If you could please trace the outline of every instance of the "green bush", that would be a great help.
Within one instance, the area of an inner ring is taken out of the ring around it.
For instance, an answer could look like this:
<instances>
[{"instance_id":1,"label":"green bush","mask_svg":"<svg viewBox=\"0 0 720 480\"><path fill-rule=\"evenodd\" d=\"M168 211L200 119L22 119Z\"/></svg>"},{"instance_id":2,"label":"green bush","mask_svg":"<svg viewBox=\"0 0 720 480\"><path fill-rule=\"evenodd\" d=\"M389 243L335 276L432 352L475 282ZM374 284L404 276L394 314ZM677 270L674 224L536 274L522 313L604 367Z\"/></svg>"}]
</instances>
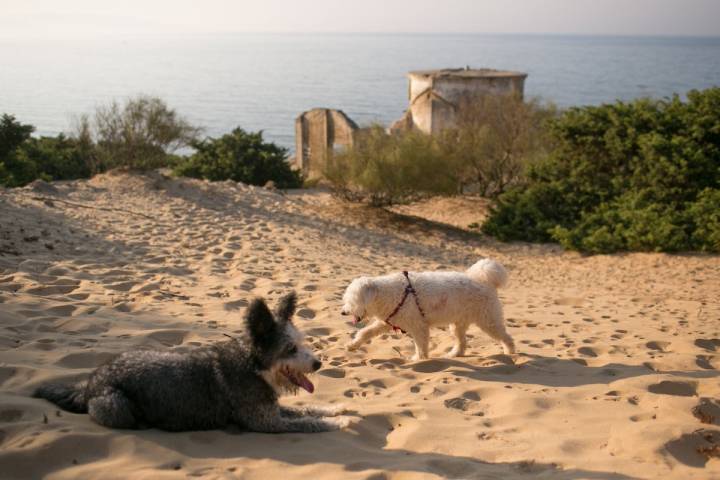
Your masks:
<instances>
[{"instance_id":1,"label":"green bush","mask_svg":"<svg viewBox=\"0 0 720 480\"><path fill-rule=\"evenodd\" d=\"M90 153L82 142L63 136L34 138L30 136L34 130L34 126L21 124L9 115L3 115L0 125L0 184L10 187L16 187L24 185L38 178L46 180L58 180L90 177L91 172L88 160Z\"/></svg>"},{"instance_id":2,"label":"green bush","mask_svg":"<svg viewBox=\"0 0 720 480\"><path fill-rule=\"evenodd\" d=\"M92 173L89 159L93 154L77 139L67 137L61 134L56 137L48 137L32 138L24 145L22 149L34 164L40 177L53 180L66 180L90 177Z\"/></svg>"},{"instance_id":3,"label":"green bush","mask_svg":"<svg viewBox=\"0 0 720 480\"><path fill-rule=\"evenodd\" d=\"M286 160L287 150L271 142L264 142L262 132L247 132L240 128L237 128L230 133L218 138L211 138L190 143L196 152L179 163L173 171L176 175L207 179L212 181L231 180L261 186L272 180L278 188L299 188L302 184L302 176L292 169Z\"/></svg>"},{"instance_id":4,"label":"green bush","mask_svg":"<svg viewBox=\"0 0 720 480\"><path fill-rule=\"evenodd\" d=\"M705 251L720 252L720 189L706 188L698 196L695 202L691 202L687 206L688 221L692 227L690 229L690 240L694 249Z\"/></svg>"},{"instance_id":5,"label":"green bush","mask_svg":"<svg viewBox=\"0 0 720 480\"><path fill-rule=\"evenodd\" d=\"M0 120L0 184L9 187L21 186L37 178L37 174L35 166L23 153L19 148L30 138L34 128L32 125L22 124L16 120L14 116L3 114Z\"/></svg>"},{"instance_id":6,"label":"green bush","mask_svg":"<svg viewBox=\"0 0 720 480\"><path fill-rule=\"evenodd\" d=\"M677 96L664 100L641 99L633 102L571 109L549 124L555 147L553 154L529 168L526 182L502 195L483 228L485 232L506 240L558 241L567 248L596 253L626 250L660 251L701 250L718 251L718 212L720 204L720 87L703 91L690 91L685 102Z\"/></svg>"},{"instance_id":7,"label":"green bush","mask_svg":"<svg viewBox=\"0 0 720 480\"><path fill-rule=\"evenodd\" d=\"M433 137L414 131L389 135L381 126L376 125L361 131L357 134L354 146L341 152L332 152L326 165L323 174L338 195L353 201L366 201L375 206L387 205L410 200L427 195L457 193L458 180L452 176L454 172L443 159L437 142Z\"/></svg>"}]
</instances>

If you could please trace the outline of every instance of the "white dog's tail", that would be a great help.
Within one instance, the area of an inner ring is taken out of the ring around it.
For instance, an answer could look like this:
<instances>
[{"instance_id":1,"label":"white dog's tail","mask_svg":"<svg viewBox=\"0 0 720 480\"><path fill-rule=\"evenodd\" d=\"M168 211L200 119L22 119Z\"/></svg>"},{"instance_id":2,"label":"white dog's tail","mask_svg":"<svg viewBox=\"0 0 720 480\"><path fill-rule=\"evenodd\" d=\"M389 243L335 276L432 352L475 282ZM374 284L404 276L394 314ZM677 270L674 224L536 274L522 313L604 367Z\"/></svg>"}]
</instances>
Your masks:
<instances>
[{"instance_id":1,"label":"white dog's tail","mask_svg":"<svg viewBox=\"0 0 720 480\"><path fill-rule=\"evenodd\" d=\"M484 259L477 262L466 271L466 274L473 280L479 283L490 285L497 289L506 285L508 278L508 274L505 268L499 263L490 259Z\"/></svg>"}]
</instances>

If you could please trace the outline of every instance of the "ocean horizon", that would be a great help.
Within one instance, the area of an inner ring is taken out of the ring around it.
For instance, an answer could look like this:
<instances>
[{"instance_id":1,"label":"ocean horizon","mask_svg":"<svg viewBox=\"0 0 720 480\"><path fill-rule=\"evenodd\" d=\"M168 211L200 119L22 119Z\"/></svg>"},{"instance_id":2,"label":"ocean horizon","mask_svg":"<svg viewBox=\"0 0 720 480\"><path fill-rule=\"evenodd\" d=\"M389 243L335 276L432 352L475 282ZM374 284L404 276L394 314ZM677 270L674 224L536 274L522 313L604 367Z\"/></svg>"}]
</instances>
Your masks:
<instances>
[{"instance_id":1,"label":"ocean horizon","mask_svg":"<svg viewBox=\"0 0 720 480\"><path fill-rule=\"evenodd\" d=\"M36 135L54 135L71 130L73 116L92 112L96 106L142 94L158 96L210 136L219 136L239 126L249 131L263 130L266 138L292 150L294 142L294 120L301 112L317 107L341 109L362 126L377 122L387 125L401 117L407 105L407 72L415 70L464 67L515 70L529 73L525 88L526 97L539 97L563 107L599 104L642 97L659 98L720 85L720 37L601 36L540 34L368 34L354 33L198 34L183 36L144 36L54 39L0 39L0 113L14 114L19 121L36 125Z\"/></svg>"}]
</instances>

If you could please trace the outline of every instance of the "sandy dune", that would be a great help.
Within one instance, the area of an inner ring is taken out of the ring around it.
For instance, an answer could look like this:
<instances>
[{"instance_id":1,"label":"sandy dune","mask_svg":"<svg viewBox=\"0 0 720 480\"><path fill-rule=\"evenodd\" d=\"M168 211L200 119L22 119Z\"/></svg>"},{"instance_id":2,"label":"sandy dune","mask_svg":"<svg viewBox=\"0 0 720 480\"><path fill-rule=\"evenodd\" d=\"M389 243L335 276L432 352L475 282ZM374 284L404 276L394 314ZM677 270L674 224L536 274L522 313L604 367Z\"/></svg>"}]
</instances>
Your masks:
<instances>
[{"instance_id":1,"label":"sandy dune","mask_svg":"<svg viewBox=\"0 0 720 480\"><path fill-rule=\"evenodd\" d=\"M500 243L448 225L468 226L468 204L448 202L449 214L437 201L424 212L422 205L379 214L363 207L340 205L326 195L303 192L286 195L236 184L110 174L87 181L37 185L16 190L0 190L0 478L17 478L313 478L320 479L489 478L616 479L647 478L720 479L720 256L644 254L584 257L555 247ZM326 363L315 379L316 393L285 399L289 403L345 403L356 411L356 423L345 431L311 435L264 435L222 430L173 434L155 430L115 432L95 425L86 416L60 412L47 402L27 397L34 387L47 380L76 380L112 356L132 348L185 349L212 341L239 329L244 308L253 296L262 295L273 301L291 288L299 291L298 323ZM500 293L519 353L511 358L477 330L472 330L467 358L442 359L453 343L449 332L434 331L431 360L411 363L412 342L400 334L388 336L355 353L343 348L354 328L339 315L341 291L354 276L410 269L463 269L484 255L500 260L510 269L511 283Z\"/></svg>"}]
</instances>

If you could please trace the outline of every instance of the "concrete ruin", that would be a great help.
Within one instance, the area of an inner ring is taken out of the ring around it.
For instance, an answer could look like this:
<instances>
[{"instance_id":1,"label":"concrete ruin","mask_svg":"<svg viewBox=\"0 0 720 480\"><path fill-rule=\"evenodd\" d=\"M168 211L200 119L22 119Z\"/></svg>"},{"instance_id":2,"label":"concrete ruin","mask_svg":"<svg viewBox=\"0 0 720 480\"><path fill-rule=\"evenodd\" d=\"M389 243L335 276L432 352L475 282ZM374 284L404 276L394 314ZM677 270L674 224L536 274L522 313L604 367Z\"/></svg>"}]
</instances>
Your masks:
<instances>
[{"instance_id":1,"label":"concrete ruin","mask_svg":"<svg viewBox=\"0 0 720 480\"><path fill-rule=\"evenodd\" d=\"M308 179L320 176L329 157L334 152L353 145L355 135L360 127L342 111L324 108L317 108L312 110L304 112L296 118L295 127L296 150L295 155L295 165Z\"/></svg>"},{"instance_id":2,"label":"concrete ruin","mask_svg":"<svg viewBox=\"0 0 720 480\"><path fill-rule=\"evenodd\" d=\"M526 73L488 69L466 69L449 69L417 71L408 73L409 83L409 106L403 117L391 126L391 131L398 131L415 128L429 134L434 134L453 126L464 100L480 95L514 94L523 96Z\"/></svg>"},{"instance_id":3,"label":"concrete ruin","mask_svg":"<svg viewBox=\"0 0 720 480\"><path fill-rule=\"evenodd\" d=\"M449 69L417 71L408 73L409 83L409 106L402 118L394 123L389 130L395 132L417 129L428 134L438 133L447 128L453 127L465 101L479 95L513 94L523 96L526 73L488 69L467 69ZM360 129L343 111L324 108L317 108L298 115L295 123L296 139L295 166L308 178L316 178L322 175L322 171L330 155L340 149L352 146Z\"/></svg>"}]
</instances>

